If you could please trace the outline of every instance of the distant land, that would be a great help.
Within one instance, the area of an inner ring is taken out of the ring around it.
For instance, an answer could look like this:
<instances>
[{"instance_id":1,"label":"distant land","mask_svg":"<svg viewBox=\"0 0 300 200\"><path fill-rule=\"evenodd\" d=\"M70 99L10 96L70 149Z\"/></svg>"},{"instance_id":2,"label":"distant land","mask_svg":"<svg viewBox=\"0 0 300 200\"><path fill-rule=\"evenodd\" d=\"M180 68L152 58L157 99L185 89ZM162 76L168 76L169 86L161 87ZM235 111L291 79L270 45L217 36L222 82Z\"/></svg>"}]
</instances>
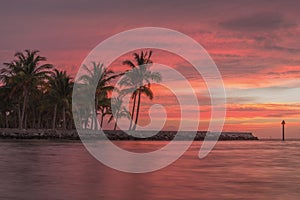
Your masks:
<instances>
[{"instance_id":1,"label":"distant land","mask_svg":"<svg viewBox=\"0 0 300 200\"><path fill-rule=\"evenodd\" d=\"M209 139L213 139L217 137L216 133L204 131L198 131L195 137L194 133L190 131L186 131L180 132L183 134L177 135L177 131L159 131L156 135L154 131L135 131L129 132L139 137L135 137L124 132L120 130L112 131L114 130L103 130L107 138L111 140L120 140L129 141L133 140L154 141L168 141L173 140L176 135L176 141L177 140L191 140L200 141L204 140L205 136ZM56 139L77 140L81 140L76 130L65 130L41 129L0 129L0 138L3 139ZM258 140L258 137L254 136L251 132L222 132L218 140ZM97 139L102 138L97 134L92 134L86 133L85 136L96 136Z\"/></svg>"}]
</instances>

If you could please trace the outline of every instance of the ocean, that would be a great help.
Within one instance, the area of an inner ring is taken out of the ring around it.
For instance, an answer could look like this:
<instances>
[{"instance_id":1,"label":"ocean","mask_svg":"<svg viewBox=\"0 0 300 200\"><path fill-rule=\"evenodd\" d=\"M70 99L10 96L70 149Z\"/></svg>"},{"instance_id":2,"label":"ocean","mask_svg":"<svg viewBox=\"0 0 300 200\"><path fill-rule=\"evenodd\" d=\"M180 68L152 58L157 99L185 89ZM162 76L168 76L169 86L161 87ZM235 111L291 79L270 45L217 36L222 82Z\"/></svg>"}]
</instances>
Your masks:
<instances>
[{"instance_id":1,"label":"ocean","mask_svg":"<svg viewBox=\"0 0 300 200\"><path fill-rule=\"evenodd\" d=\"M17 199L27 200L38 199L53 200L78 199L138 200L197 199L299 199L300 195L300 141L220 141L209 155L203 159L198 159L198 152L202 142L194 142L185 154L172 164L160 170L144 174L133 174L121 172L105 166L88 153L80 141L38 140L0 140L0 199L6 200ZM151 151L165 145L167 141L122 141L117 143L120 147L137 152Z\"/></svg>"}]
</instances>

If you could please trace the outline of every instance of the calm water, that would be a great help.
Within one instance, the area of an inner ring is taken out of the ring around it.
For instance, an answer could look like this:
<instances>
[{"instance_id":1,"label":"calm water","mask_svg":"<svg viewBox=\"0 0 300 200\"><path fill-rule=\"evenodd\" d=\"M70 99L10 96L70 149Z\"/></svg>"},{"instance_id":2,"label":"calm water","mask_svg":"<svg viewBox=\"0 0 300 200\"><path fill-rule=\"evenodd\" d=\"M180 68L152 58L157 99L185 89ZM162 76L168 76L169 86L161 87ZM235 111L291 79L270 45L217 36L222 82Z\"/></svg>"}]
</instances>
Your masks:
<instances>
[{"instance_id":1,"label":"calm water","mask_svg":"<svg viewBox=\"0 0 300 200\"><path fill-rule=\"evenodd\" d=\"M300 195L300 141L288 141L284 142L276 141L245 141L219 142L213 151L204 160L199 160L197 156L201 142L195 142L189 150L177 161L170 166L156 172L145 174L129 174L116 171L106 167L90 156L80 142L42 141L26 141L0 140L0 199L103 199L134 199L138 200L147 199L256 199L299 199ZM144 151L151 150L164 144L164 142L120 142L121 147L139 151L142 146Z\"/></svg>"}]
</instances>

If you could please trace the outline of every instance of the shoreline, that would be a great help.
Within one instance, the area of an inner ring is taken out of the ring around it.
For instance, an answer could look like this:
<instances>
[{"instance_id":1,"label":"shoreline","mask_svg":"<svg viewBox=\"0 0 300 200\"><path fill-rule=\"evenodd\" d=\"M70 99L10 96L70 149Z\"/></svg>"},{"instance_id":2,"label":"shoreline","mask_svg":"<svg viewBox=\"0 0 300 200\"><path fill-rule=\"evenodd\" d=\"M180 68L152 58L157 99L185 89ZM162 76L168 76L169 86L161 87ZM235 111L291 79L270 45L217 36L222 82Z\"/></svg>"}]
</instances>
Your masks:
<instances>
[{"instance_id":1,"label":"shoreline","mask_svg":"<svg viewBox=\"0 0 300 200\"><path fill-rule=\"evenodd\" d=\"M132 135L129 135L124 132L120 130L112 131L114 130L104 130L105 135L109 140L118 141L167 141L176 140L181 141L190 140L199 141L203 141L207 134L207 138L212 140L217 137L216 133L204 131L197 131L197 134L190 131L184 131L180 132L180 134L175 131L159 131L156 135L154 131L132 131L130 132ZM64 130L56 129L58 130L48 129L0 129L0 139L43 139L48 140L52 139L71 140L81 140L76 130ZM218 140L220 141L231 140L260 140L255 136L250 132L222 132ZM105 140L106 138L102 135L100 135L95 132L91 132L81 135L85 139L96 139ZM132 136L133 135L137 136L136 137Z\"/></svg>"}]
</instances>

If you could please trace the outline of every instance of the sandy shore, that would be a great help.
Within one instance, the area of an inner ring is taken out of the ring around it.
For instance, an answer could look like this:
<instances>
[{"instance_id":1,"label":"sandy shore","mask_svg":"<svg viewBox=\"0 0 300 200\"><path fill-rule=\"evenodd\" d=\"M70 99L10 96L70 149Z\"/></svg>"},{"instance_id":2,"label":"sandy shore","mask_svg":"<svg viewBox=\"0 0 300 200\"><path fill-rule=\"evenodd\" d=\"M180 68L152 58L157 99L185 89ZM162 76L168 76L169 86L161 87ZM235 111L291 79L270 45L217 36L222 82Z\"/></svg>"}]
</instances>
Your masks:
<instances>
[{"instance_id":1,"label":"sandy shore","mask_svg":"<svg viewBox=\"0 0 300 200\"><path fill-rule=\"evenodd\" d=\"M211 140L218 136L213 132L198 131L195 137L193 132L186 131L179 134L175 131L160 131L156 135L154 131L137 131L131 132L131 135L127 134L122 131L118 131L106 130L105 133L107 138L111 140L135 140L164 141L162 140L168 141L173 139L180 140L192 140L192 139L201 141L205 139L206 134ZM0 138L5 139L58 139L79 140L80 138L76 130L47 130L31 129L27 130L13 129L0 129ZM259 140L250 132L222 132L218 140ZM96 138L101 138L99 134L95 134L85 133L86 136L93 135L98 137Z\"/></svg>"}]
</instances>

